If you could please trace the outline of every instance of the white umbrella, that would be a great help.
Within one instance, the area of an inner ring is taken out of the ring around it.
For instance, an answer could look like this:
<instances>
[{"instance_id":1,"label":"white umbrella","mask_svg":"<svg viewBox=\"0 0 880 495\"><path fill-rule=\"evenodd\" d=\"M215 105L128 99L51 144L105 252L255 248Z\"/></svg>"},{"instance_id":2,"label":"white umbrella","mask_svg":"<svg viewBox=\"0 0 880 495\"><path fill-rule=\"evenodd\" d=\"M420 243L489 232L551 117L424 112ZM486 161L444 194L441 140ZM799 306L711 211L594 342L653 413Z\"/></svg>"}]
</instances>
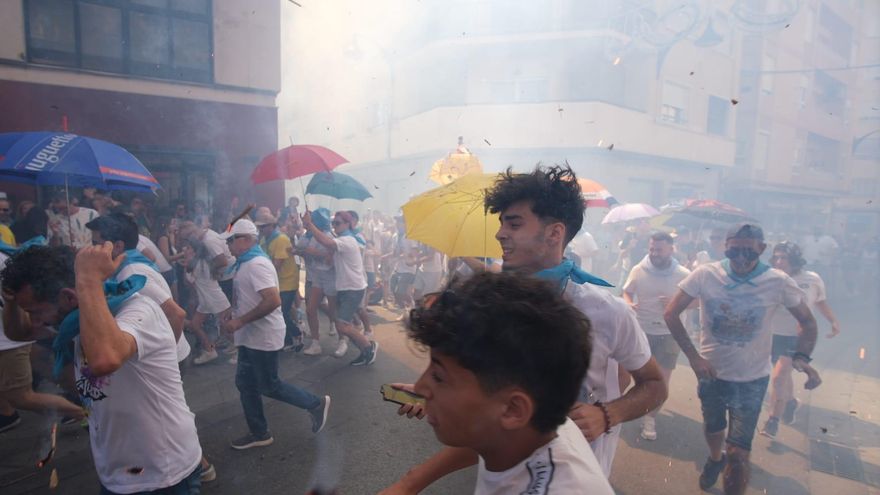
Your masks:
<instances>
[{"instance_id":1,"label":"white umbrella","mask_svg":"<svg viewBox=\"0 0 880 495\"><path fill-rule=\"evenodd\" d=\"M658 210L648 204L638 203L627 203L613 208L603 219L601 223L606 224L625 222L639 219L655 217L661 213Z\"/></svg>"}]
</instances>

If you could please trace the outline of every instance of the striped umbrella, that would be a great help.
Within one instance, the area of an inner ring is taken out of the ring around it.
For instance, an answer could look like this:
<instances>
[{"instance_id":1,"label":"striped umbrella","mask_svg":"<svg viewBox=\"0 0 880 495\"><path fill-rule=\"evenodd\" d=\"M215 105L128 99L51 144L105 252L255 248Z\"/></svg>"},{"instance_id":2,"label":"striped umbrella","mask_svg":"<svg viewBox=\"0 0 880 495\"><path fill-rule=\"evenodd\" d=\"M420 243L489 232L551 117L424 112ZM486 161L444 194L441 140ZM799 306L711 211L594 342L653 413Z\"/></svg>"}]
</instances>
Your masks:
<instances>
[{"instance_id":1,"label":"striped umbrella","mask_svg":"<svg viewBox=\"0 0 880 495\"><path fill-rule=\"evenodd\" d=\"M609 208L615 205L619 204L618 200L612 196L606 187L592 180L581 178L576 181L580 186L585 202L585 207L602 207Z\"/></svg>"}]
</instances>

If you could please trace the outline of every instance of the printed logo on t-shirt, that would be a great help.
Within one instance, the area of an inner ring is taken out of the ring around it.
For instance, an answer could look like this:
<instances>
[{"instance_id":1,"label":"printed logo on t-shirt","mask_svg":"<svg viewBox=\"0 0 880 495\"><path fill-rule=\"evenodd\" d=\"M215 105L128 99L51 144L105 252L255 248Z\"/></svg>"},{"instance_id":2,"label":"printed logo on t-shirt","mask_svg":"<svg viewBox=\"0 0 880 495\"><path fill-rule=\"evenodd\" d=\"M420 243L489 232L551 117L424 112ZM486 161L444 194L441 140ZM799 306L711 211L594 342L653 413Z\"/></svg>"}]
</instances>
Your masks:
<instances>
[{"instance_id":1,"label":"printed logo on t-shirt","mask_svg":"<svg viewBox=\"0 0 880 495\"><path fill-rule=\"evenodd\" d=\"M527 462L526 466L530 474L530 479L528 487L523 491L519 495L545 495L549 493L549 489L553 476L555 468L552 458L552 449L548 448L547 450Z\"/></svg>"},{"instance_id":2,"label":"printed logo on t-shirt","mask_svg":"<svg viewBox=\"0 0 880 495\"><path fill-rule=\"evenodd\" d=\"M83 356L82 362L79 368L79 373L80 377L76 380L75 385L76 389L83 401L83 405L88 408L91 406L92 402L99 401L108 397L102 390L104 386L109 385L111 376L95 377L91 373L87 362Z\"/></svg>"},{"instance_id":3,"label":"printed logo on t-shirt","mask_svg":"<svg viewBox=\"0 0 880 495\"><path fill-rule=\"evenodd\" d=\"M766 309L759 298L748 294L744 294L734 297L707 300L705 305L708 315L712 334L722 345L734 345L742 347L752 341L760 332Z\"/></svg>"}]
</instances>

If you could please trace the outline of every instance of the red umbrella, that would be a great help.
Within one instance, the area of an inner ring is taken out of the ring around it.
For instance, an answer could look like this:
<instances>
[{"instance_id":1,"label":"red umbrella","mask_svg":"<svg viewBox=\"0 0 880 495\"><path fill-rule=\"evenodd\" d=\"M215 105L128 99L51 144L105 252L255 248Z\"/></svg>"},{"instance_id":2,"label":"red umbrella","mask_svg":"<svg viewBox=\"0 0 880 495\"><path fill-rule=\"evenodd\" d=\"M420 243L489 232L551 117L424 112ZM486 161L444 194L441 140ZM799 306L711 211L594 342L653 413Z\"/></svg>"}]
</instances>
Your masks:
<instances>
[{"instance_id":1,"label":"red umbrella","mask_svg":"<svg viewBox=\"0 0 880 495\"><path fill-rule=\"evenodd\" d=\"M343 163L349 163L346 159L330 149L317 145L293 145L286 148L279 150L264 157L256 167L251 175L251 179L254 184L258 184L270 181L292 179L319 172L327 172Z\"/></svg>"}]
</instances>

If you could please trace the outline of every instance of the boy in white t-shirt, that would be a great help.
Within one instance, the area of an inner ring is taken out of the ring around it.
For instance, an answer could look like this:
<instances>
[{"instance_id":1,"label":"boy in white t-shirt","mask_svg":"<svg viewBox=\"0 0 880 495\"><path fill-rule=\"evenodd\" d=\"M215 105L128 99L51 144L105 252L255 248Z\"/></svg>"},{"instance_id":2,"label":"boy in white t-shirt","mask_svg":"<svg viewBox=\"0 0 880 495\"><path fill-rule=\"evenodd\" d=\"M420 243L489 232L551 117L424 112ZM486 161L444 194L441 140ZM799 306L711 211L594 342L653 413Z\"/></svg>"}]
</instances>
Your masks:
<instances>
[{"instance_id":1,"label":"boy in white t-shirt","mask_svg":"<svg viewBox=\"0 0 880 495\"><path fill-rule=\"evenodd\" d=\"M480 457L475 493L481 495L518 493L541 494L609 494L613 492L586 439L567 414L576 401L590 358L590 323L584 315L570 304L548 282L513 274L480 273L426 300L424 305L414 311L408 325L411 339L430 348L431 362L414 387L414 392L424 397L428 423L433 427L438 440L451 447L471 450Z\"/></svg>"}]
</instances>

